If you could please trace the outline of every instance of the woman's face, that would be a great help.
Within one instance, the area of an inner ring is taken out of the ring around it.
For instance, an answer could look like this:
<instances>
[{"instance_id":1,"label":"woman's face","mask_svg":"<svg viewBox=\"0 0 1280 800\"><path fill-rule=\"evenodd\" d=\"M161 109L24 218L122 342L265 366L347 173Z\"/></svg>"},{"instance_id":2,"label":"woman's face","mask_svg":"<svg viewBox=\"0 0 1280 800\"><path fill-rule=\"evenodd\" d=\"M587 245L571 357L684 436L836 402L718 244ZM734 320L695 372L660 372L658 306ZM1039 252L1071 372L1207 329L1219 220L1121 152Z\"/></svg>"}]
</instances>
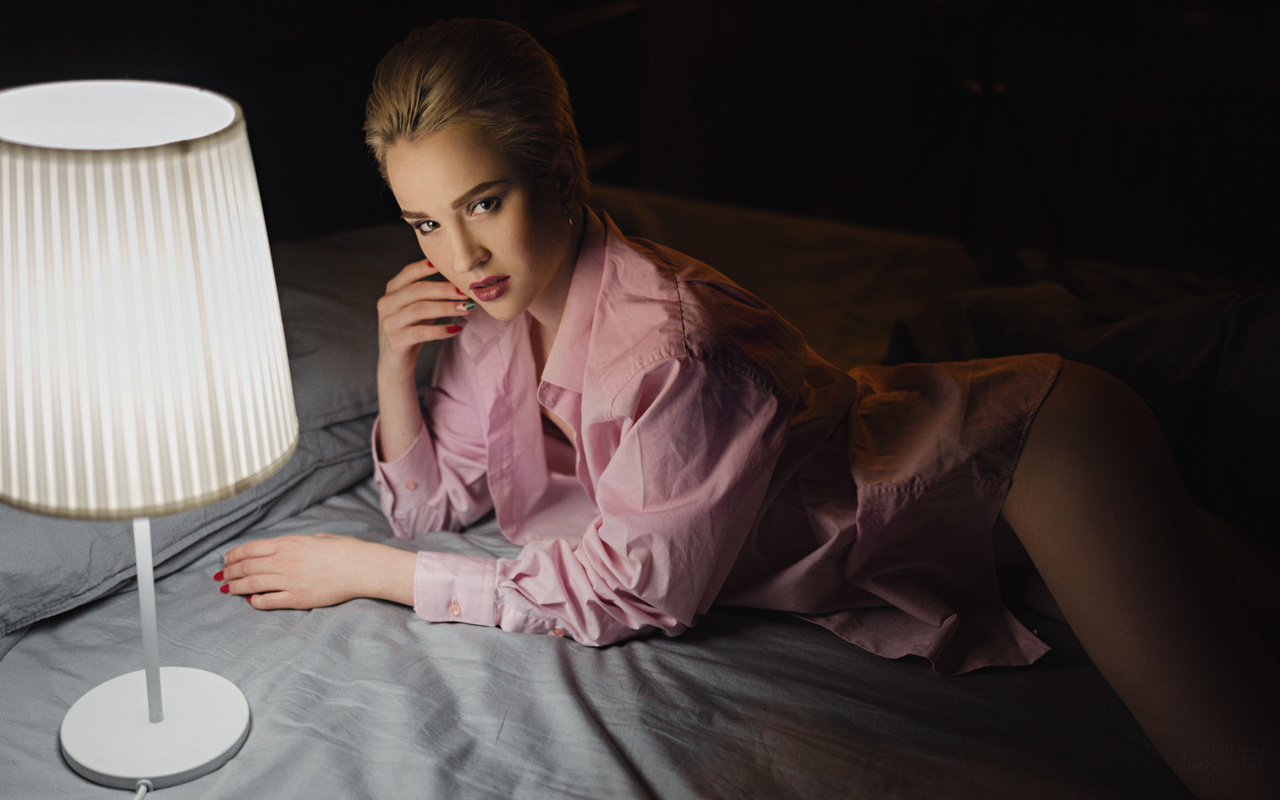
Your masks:
<instances>
[{"instance_id":1,"label":"woman's face","mask_svg":"<svg viewBox=\"0 0 1280 800\"><path fill-rule=\"evenodd\" d=\"M468 125L454 125L413 143L398 142L386 152L387 178L405 219L416 230L422 253L451 283L499 320L511 320L528 310L542 324L558 325L576 257L563 202L551 181L532 181L510 160L490 146Z\"/></svg>"}]
</instances>

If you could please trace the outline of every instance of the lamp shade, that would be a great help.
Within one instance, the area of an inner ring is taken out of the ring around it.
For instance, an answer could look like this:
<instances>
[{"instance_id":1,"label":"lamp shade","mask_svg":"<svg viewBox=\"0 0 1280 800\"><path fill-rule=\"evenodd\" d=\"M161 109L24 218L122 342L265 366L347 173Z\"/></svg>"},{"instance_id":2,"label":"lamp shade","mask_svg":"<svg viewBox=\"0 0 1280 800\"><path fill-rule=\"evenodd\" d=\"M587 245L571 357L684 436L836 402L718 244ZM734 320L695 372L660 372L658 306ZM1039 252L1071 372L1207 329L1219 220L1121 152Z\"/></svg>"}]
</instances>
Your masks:
<instances>
[{"instance_id":1,"label":"lamp shade","mask_svg":"<svg viewBox=\"0 0 1280 800\"><path fill-rule=\"evenodd\" d=\"M0 501L44 515L120 519L169 514L228 497L268 477L292 455L298 432L281 318L263 215L243 116L237 104L222 95L190 87L142 81L87 81L45 84L0 91Z\"/></svg>"}]
</instances>

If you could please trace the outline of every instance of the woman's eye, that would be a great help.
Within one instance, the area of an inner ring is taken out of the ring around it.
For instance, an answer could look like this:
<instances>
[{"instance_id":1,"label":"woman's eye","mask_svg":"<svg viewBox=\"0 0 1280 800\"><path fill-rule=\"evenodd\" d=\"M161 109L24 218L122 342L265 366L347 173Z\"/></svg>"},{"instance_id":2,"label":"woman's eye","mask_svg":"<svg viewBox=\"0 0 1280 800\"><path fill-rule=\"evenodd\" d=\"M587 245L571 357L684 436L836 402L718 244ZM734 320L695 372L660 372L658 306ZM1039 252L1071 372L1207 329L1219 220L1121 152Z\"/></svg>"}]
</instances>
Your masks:
<instances>
[{"instance_id":1,"label":"woman's eye","mask_svg":"<svg viewBox=\"0 0 1280 800\"><path fill-rule=\"evenodd\" d=\"M500 204L501 200L496 197L490 197L476 202L472 207L472 213L487 213L497 208Z\"/></svg>"},{"instance_id":2,"label":"woman's eye","mask_svg":"<svg viewBox=\"0 0 1280 800\"><path fill-rule=\"evenodd\" d=\"M423 220L413 224L413 226L418 233L424 235L429 233L439 227L437 223L431 220Z\"/></svg>"}]
</instances>

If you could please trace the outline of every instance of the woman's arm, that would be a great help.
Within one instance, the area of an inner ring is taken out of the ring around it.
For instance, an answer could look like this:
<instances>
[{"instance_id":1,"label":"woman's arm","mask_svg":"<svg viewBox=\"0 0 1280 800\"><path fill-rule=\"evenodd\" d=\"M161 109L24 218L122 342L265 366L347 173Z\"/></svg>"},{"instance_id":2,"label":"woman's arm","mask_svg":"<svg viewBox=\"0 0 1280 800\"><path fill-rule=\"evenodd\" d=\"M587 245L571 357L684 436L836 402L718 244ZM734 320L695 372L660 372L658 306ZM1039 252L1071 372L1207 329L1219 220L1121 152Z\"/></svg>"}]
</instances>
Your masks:
<instances>
[{"instance_id":1,"label":"woman's arm","mask_svg":"<svg viewBox=\"0 0 1280 800\"><path fill-rule=\"evenodd\" d=\"M438 325L438 313L469 314L472 304L447 282L424 279L439 273L425 260L410 264L388 284L388 292L379 302L380 347L378 374L380 417L375 425L372 445L376 480L381 496L381 507L398 539L433 530L457 530L475 521L492 508L485 481L487 447L481 432L470 365L458 359L455 345L443 346L438 357L432 387L420 402L415 374L421 344L434 338L450 338L460 332L462 319L446 319Z\"/></svg>"},{"instance_id":2,"label":"woman's arm","mask_svg":"<svg viewBox=\"0 0 1280 800\"><path fill-rule=\"evenodd\" d=\"M381 507L397 537L406 539L427 531L459 530L475 522L494 508L488 487L488 447L479 416L484 401L477 396L471 364L456 345L442 348L437 360L432 387L424 394L422 411L418 413L416 395L411 399L419 426L406 452L394 461L386 461L381 455L382 419L374 427L375 482L379 488Z\"/></svg>"}]
</instances>

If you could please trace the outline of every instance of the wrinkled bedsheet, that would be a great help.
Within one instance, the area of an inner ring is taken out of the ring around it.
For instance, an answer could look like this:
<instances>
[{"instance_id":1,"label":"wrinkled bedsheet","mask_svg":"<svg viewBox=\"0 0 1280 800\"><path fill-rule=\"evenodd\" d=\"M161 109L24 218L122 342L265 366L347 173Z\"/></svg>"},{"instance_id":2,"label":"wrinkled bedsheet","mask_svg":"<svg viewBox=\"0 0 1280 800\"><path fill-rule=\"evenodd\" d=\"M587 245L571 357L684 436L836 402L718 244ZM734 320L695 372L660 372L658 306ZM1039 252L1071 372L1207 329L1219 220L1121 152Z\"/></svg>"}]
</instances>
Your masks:
<instances>
[{"instance_id":1,"label":"wrinkled bedsheet","mask_svg":"<svg viewBox=\"0 0 1280 800\"><path fill-rule=\"evenodd\" d=\"M217 591L218 555L212 554L157 583L162 664L210 669L240 685L251 705L252 730L243 750L222 769L190 783L157 791L157 798L588 798L1084 798L1183 797L1181 789L1063 627L1031 616L1027 621L1058 648L1037 667L941 678L922 661L888 661L863 652L820 628L784 615L717 608L681 638L655 637L596 650L556 637L522 636L468 625L424 623L406 608L367 599L317 610L262 612ZM67 709L81 694L106 679L140 668L136 592L126 591L33 626L0 663L0 797L102 798L127 796L80 779L61 759L56 732ZM284 522L239 538L324 531L381 539L390 538L370 481ZM465 534L432 534L398 546L497 555L510 547L490 525Z\"/></svg>"}]
</instances>

